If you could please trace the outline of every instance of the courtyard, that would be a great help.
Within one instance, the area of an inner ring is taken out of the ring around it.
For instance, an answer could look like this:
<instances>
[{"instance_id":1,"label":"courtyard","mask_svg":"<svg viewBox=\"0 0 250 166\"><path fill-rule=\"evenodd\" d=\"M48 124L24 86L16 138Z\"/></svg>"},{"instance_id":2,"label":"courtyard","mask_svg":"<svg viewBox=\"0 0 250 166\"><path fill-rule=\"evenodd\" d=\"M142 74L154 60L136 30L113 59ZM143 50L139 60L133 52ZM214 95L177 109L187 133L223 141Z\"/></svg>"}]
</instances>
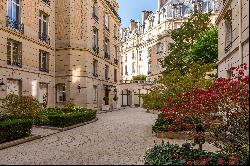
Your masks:
<instances>
[{"instance_id":1,"label":"courtyard","mask_svg":"<svg viewBox=\"0 0 250 166\"><path fill-rule=\"evenodd\" d=\"M147 113L142 108L126 108L126 109L97 115L98 121L90 124L66 131L53 134L49 136L2 150L0 150L0 164L9 165L19 164L28 165L46 165L51 164L56 165L60 164L65 165L73 164L90 165L97 165L99 164L104 165L117 164L121 165L134 164L140 165L144 163L143 157L145 153L146 149L153 147L155 143L160 143L162 140L155 137L152 133L152 125L157 117L157 114ZM40 130L33 131L33 134L42 134L53 132L53 131L44 130L40 129ZM185 142L185 140L169 140L165 139L164 141L168 141L174 144L180 144ZM208 144L205 144L204 149L209 149Z\"/></svg>"}]
</instances>

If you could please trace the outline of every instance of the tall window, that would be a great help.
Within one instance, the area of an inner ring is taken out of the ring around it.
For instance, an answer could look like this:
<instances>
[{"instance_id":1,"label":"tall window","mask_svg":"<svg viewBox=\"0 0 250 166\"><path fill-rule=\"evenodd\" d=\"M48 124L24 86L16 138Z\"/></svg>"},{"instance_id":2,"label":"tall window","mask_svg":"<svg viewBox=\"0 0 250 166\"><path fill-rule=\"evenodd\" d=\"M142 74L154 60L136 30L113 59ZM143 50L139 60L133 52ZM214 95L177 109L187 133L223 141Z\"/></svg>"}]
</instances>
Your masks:
<instances>
[{"instance_id":1,"label":"tall window","mask_svg":"<svg viewBox=\"0 0 250 166\"><path fill-rule=\"evenodd\" d=\"M93 86L94 92L94 96L93 100L96 101L97 101L98 92L97 87L96 85Z\"/></svg>"},{"instance_id":2,"label":"tall window","mask_svg":"<svg viewBox=\"0 0 250 166\"><path fill-rule=\"evenodd\" d=\"M98 75L98 61L94 59L93 62L93 74L96 78Z\"/></svg>"},{"instance_id":3,"label":"tall window","mask_svg":"<svg viewBox=\"0 0 250 166\"><path fill-rule=\"evenodd\" d=\"M157 43L157 54L160 53L164 52L163 51L163 47L164 47L163 43Z\"/></svg>"},{"instance_id":4,"label":"tall window","mask_svg":"<svg viewBox=\"0 0 250 166\"><path fill-rule=\"evenodd\" d=\"M41 83L40 81L39 86L38 95L38 99L39 103L42 103L44 107L46 107L48 102L48 84L46 83Z\"/></svg>"},{"instance_id":5,"label":"tall window","mask_svg":"<svg viewBox=\"0 0 250 166\"><path fill-rule=\"evenodd\" d=\"M132 65L132 73L135 73L135 62L133 62Z\"/></svg>"},{"instance_id":6,"label":"tall window","mask_svg":"<svg viewBox=\"0 0 250 166\"><path fill-rule=\"evenodd\" d=\"M117 38L118 36L117 31L117 27L118 26L114 25L114 37Z\"/></svg>"},{"instance_id":7,"label":"tall window","mask_svg":"<svg viewBox=\"0 0 250 166\"><path fill-rule=\"evenodd\" d=\"M109 29L109 17L108 13L105 13L104 20L105 27L108 31Z\"/></svg>"},{"instance_id":8,"label":"tall window","mask_svg":"<svg viewBox=\"0 0 250 166\"><path fill-rule=\"evenodd\" d=\"M117 69L114 69L114 82L117 82Z\"/></svg>"},{"instance_id":9,"label":"tall window","mask_svg":"<svg viewBox=\"0 0 250 166\"><path fill-rule=\"evenodd\" d=\"M39 52L39 67L40 71L47 72L49 72L49 53L41 50Z\"/></svg>"},{"instance_id":10,"label":"tall window","mask_svg":"<svg viewBox=\"0 0 250 166\"><path fill-rule=\"evenodd\" d=\"M7 94L11 94L20 95L22 94L22 84L21 80L9 79L7 79L7 90L6 88Z\"/></svg>"},{"instance_id":11,"label":"tall window","mask_svg":"<svg viewBox=\"0 0 250 166\"><path fill-rule=\"evenodd\" d=\"M95 27L93 27L93 49L96 53L97 52L99 51L98 44L98 29Z\"/></svg>"},{"instance_id":12,"label":"tall window","mask_svg":"<svg viewBox=\"0 0 250 166\"><path fill-rule=\"evenodd\" d=\"M93 16L96 18L98 18L97 12L98 8L97 4L97 0L94 0L93 9Z\"/></svg>"},{"instance_id":13,"label":"tall window","mask_svg":"<svg viewBox=\"0 0 250 166\"><path fill-rule=\"evenodd\" d=\"M66 89L65 84L57 84L56 88L57 98L57 102L65 102L66 100Z\"/></svg>"},{"instance_id":14,"label":"tall window","mask_svg":"<svg viewBox=\"0 0 250 166\"><path fill-rule=\"evenodd\" d=\"M41 39L41 40L46 42L47 43L51 42L48 40L50 40L48 36L48 26L49 18L48 20L49 16L48 15L41 11L40 10L39 19L39 39Z\"/></svg>"},{"instance_id":15,"label":"tall window","mask_svg":"<svg viewBox=\"0 0 250 166\"><path fill-rule=\"evenodd\" d=\"M8 39L7 42L7 64L10 65L15 66L22 67L22 56L21 43L11 39Z\"/></svg>"},{"instance_id":16,"label":"tall window","mask_svg":"<svg viewBox=\"0 0 250 166\"><path fill-rule=\"evenodd\" d=\"M21 11L20 13L21 9L20 11L20 0L8 0L8 18L9 18L13 21L19 23L20 23L20 17L21 19L20 15Z\"/></svg>"},{"instance_id":17,"label":"tall window","mask_svg":"<svg viewBox=\"0 0 250 166\"><path fill-rule=\"evenodd\" d=\"M104 44L104 48L105 58L109 58L109 40L106 38L105 37Z\"/></svg>"},{"instance_id":18,"label":"tall window","mask_svg":"<svg viewBox=\"0 0 250 166\"><path fill-rule=\"evenodd\" d=\"M142 52L140 50L139 55L139 61L142 61Z\"/></svg>"},{"instance_id":19,"label":"tall window","mask_svg":"<svg viewBox=\"0 0 250 166\"><path fill-rule=\"evenodd\" d=\"M108 80L109 80L109 66L107 65L105 65L105 79Z\"/></svg>"},{"instance_id":20,"label":"tall window","mask_svg":"<svg viewBox=\"0 0 250 166\"><path fill-rule=\"evenodd\" d=\"M128 75L127 65L125 65L125 75Z\"/></svg>"},{"instance_id":21,"label":"tall window","mask_svg":"<svg viewBox=\"0 0 250 166\"><path fill-rule=\"evenodd\" d=\"M232 24L231 11L228 11L228 12L225 18L225 52L226 52L231 48L232 44Z\"/></svg>"}]
</instances>

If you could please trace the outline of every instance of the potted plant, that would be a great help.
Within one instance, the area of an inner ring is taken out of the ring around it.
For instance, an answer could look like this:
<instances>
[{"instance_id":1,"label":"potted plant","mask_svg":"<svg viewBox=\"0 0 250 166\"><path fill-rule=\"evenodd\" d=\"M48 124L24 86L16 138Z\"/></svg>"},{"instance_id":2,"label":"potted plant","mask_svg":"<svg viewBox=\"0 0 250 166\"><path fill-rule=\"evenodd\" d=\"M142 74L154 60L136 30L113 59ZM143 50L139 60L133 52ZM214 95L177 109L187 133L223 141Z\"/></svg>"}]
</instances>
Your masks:
<instances>
[{"instance_id":1,"label":"potted plant","mask_svg":"<svg viewBox=\"0 0 250 166\"><path fill-rule=\"evenodd\" d=\"M108 103L109 103L109 97L105 96L103 99L105 104L103 106L102 104L102 109L103 111L107 111L110 110L110 107Z\"/></svg>"},{"instance_id":2,"label":"potted plant","mask_svg":"<svg viewBox=\"0 0 250 166\"><path fill-rule=\"evenodd\" d=\"M114 100L113 104L113 108L116 109L117 109L117 104L118 98L116 94L113 98L113 102Z\"/></svg>"}]
</instances>

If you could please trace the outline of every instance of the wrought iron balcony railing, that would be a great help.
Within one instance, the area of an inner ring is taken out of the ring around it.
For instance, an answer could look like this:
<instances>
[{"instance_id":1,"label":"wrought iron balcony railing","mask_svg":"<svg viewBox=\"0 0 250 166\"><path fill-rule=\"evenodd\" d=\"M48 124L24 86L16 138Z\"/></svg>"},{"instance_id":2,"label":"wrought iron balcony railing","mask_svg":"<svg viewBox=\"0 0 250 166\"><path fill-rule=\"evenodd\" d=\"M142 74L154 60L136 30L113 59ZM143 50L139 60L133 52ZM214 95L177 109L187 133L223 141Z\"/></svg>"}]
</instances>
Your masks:
<instances>
[{"instance_id":1,"label":"wrought iron balcony railing","mask_svg":"<svg viewBox=\"0 0 250 166\"><path fill-rule=\"evenodd\" d=\"M99 47L95 46L92 47L94 48L92 48L95 53L98 54L99 52Z\"/></svg>"},{"instance_id":2,"label":"wrought iron balcony railing","mask_svg":"<svg viewBox=\"0 0 250 166\"><path fill-rule=\"evenodd\" d=\"M229 50L230 50L232 46L232 42L228 43L224 50L226 54Z\"/></svg>"},{"instance_id":3,"label":"wrought iron balcony railing","mask_svg":"<svg viewBox=\"0 0 250 166\"><path fill-rule=\"evenodd\" d=\"M6 26L8 27L16 30L23 34L24 32L24 24L19 22L19 21L16 20L8 16L6 16Z\"/></svg>"},{"instance_id":4,"label":"wrought iron balcony railing","mask_svg":"<svg viewBox=\"0 0 250 166\"><path fill-rule=\"evenodd\" d=\"M42 41L48 43L46 44L50 44L50 40L49 36L45 33L40 33L39 31L38 36L39 34L39 39Z\"/></svg>"},{"instance_id":5,"label":"wrought iron balcony railing","mask_svg":"<svg viewBox=\"0 0 250 166\"><path fill-rule=\"evenodd\" d=\"M109 59L110 57L108 53L106 52L105 51L104 57L105 59Z\"/></svg>"},{"instance_id":6,"label":"wrought iron balcony railing","mask_svg":"<svg viewBox=\"0 0 250 166\"><path fill-rule=\"evenodd\" d=\"M41 0L48 5L50 5L50 0Z\"/></svg>"},{"instance_id":7,"label":"wrought iron balcony railing","mask_svg":"<svg viewBox=\"0 0 250 166\"><path fill-rule=\"evenodd\" d=\"M22 67L22 63L21 58L11 61L12 60L7 60L7 64L12 66L16 66L21 68Z\"/></svg>"},{"instance_id":8,"label":"wrought iron balcony railing","mask_svg":"<svg viewBox=\"0 0 250 166\"><path fill-rule=\"evenodd\" d=\"M93 73L94 78L95 77L98 77L98 74L97 73Z\"/></svg>"},{"instance_id":9,"label":"wrought iron balcony railing","mask_svg":"<svg viewBox=\"0 0 250 166\"><path fill-rule=\"evenodd\" d=\"M114 62L117 66L119 62L119 61L116 57L114 60Z\"/></svg>"},{"instance_id":10,"label":"wrought iron balcony railing","mask_svg":"<svg viewBox=\"0 0 250 166\"><path fill-rule=\"evenodd\" d=\"M47 68L42 68L40 67L39 71L40 69L40 71L49 73L49 69Z\"/></svg>"}]
</instances>

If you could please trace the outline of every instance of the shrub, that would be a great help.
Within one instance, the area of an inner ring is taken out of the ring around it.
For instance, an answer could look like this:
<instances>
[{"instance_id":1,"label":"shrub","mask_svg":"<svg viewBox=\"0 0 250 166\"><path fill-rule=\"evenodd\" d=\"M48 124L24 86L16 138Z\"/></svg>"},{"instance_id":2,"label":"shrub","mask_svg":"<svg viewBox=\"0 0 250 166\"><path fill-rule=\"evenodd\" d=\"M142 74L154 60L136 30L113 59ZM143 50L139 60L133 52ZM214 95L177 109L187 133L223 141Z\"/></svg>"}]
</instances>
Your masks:
<instances>
[{"instance_id":1,"label":"shrub","mask_svg":"<svg viewBox=\"0 0 250 166\"><path fill-rule=\"evenodd\" d=\"M3 112L6 114L17 117L18 118L34 118L37 116L37 112L41 111L42 109L42 107L38 100L31 96L20 96L13 94L8 94L8 95L1 99L2 100L2 104Z\"/></svg>"},{"instance_id":2,"label":"shrub","mask_svg":"<svg viewBox=\"0 0 250 166\"><path fill-rule=\"evenodd\" d=\"M144 75L136 75L138 76L133 76L133 80L137 80L135 81L139 80L144 81L146 80L146 76Z\"/></svg>"},{"instance_id":3,"label":"shrub","mask_svg":"<svg viewBox=\"0 0 250 166\"><path fill-rule=\"evenodd\" d=\"M71 108L49 108L39 113L39 115L35 122L36 125L46 125L56 127L65 127L92 120L93 119L96 117L96 110L87 109L78 107L73 107Z\"/></svg>"},{"instance_id":4,"label":"shrub","mask_svg":"<svg viewBox=\"0 0 250 166\"><path fill-rule=\"evenodd\" d=\"M31 134L31 130L33 123L33 121L29 119L15 119L11 118L9 119L5 118L0 120L0 143L2 143L6 142L11 141L22 138L29 136Z\"/></svg>"},{"instance_id":5,"label":"shrub","mask_svg":"<svg viewBox=\"0 0 250 166\"><path fill-rule=\"evenodd\" d=\"M190 147L184 145L181 147L177 145L172 145L168 143L163 143L159 145L156 145L152 148L146 151L145 160L145 165L190 165L188 164L195 165L226 165L229 163L230 159L229 157L221 153L216 153L208 152Z\"/></svg>"}]
</instances>

